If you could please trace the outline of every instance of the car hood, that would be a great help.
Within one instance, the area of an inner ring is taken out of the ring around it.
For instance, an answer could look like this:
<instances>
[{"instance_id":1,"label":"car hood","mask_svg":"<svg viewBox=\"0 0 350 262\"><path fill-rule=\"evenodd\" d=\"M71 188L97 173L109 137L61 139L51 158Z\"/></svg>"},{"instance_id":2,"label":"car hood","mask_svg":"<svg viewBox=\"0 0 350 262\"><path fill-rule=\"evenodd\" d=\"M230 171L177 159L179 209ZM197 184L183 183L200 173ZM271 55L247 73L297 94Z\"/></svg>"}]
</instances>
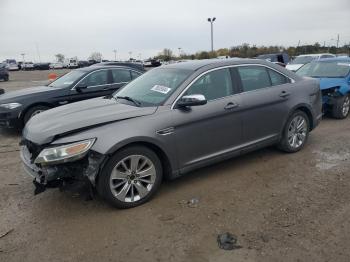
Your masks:
<instances>
[{"instance_id":1,"label":"car hood","mask_svg":"<svg viewBox=\"0 0 350 262\"><path fill-rule=\"evenodd\" d=\"M11 102L12 100L20 98L23 96L25 96L39 93L46 92L47 92L58 90L52 87L44 86L40 86L36 87L32 87L14 91L7 92L1 95L0 96L0 102L7 101Z\"/></svg>"},{"instance_id":2,"label":"car hood","mask_svg":"<svg viewBox=\"0 0 350 262\"><path fill-rule=\"evenodd\" d=\"M320 86L321 90L322 90L338 86L340 87L347 84L345 79L343 78L319 78L320 82Z\"/></svg>"},{"instance_id":3,"label":"car hood","mask_svg":"<svg viewBox=\"0 0 350 262\"><path fill-rule=\"evenodd\" d=\"M34 116L26 125L23 131L23 137L32 142L40 145L49 143L53 141L55 137L64 135L100 125L106 124L117 121L143 116L152 114L156 111L157 107L138 107L119 103L118 104L114 98L110 99L102 98L96 98L75 103L55 108Z\"/></svg>"},{"instance_id":4,"label":"car hood","mask_svg":"<svg viewBox=\"0 0 350 262\"><path fill-rule=\"evenodd\" d=\"M303 66L303 64L287 64L286 67L286 69L293 71L295 71L299 69L299 68Z\"/></svg>"}]
</instances>

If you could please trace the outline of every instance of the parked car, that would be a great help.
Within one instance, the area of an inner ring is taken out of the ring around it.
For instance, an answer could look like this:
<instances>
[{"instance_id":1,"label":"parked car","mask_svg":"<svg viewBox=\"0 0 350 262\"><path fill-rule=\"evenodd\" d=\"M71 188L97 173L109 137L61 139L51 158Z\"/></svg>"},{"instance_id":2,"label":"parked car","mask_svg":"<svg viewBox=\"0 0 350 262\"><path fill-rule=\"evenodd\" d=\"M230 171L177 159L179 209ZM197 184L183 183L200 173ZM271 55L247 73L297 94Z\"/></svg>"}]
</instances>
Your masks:
<instances>
[{"instance_id":1,"label":"parked car","mask_svg":"<svg viewBox=\"0 0 350 262\"><path fill-rule=\"evenodd\" d=\"M68 68L72 69L77 68L78 68L78 60L75 58L71 58L70 60L69 58Z\"/></svg>"},{"instance_id":2,"label":"parked car","mask_svg":"<svg viewBox=\"0 0 350 262\"><path fill-rule=\"evenodd\" d=\"M315 60L318 60L324 58L331 58L335 57L335 55L327 53L323 53L325 54L310 54L300 55L298 56L286 65L286 67L287 69L295 72L296 71L305 64L309 63Z\"/></svg>"},{"instance_id":3,"label":"parked car","mask_svg":"<svg viewBox=\"0 0 350 262\"><path fill-rule=\"evenodd\" d=\"M49 70L50 68L50 63L35 63L34 66L34 70Z\"/></svg>"},{"instance_id":4,"label":"parked car","mask_svg":"<svg viewBox=\"0 0 350 262\"><path fill-rule=\"evenodd\" d=\"M273 63L275 63L281 66L285 67L286 65L289 61L289 57L287 53L276 53L274 54L264 54L257 56L257 59L263 59Z\"/></svg>"},{"instance_id":5,"label":"parked car","mask_svg":"<svg viewBox=\"0 0 350 262\"><path fill-rule=\"evenodd\" d=\"M5 63L0 63L0 79L6 81L10 80L9 79L9 74L7 66Z\"/></svg>"},{"instance_id":6,"label":"parked car","mask_svg":"<svg viewBox=\"0 0 350 262\"><path fill-rule=\"evenodd\" d=\"M16 71L19 70L18 64L17 63L15 59L7 59L3 62L7 65L8 70L12 71Z\"/></svg>"},{"instance_id":7,"label":"parked car","mask_svg":"<svg viewBox=\"0 0 350 262\"><path fill-rule=\"evenodd\" d=\"M321 93L317 79L304 79L277 65L261 60L236 60L225 60L205 60L167 65L149 71L109 97L93 99L56 108L33 117L27 124L23 132L21 155L26 171L33 176L37 194L49 187L56 187L79 181L87 181L111 204L119 208L129 208L142 204L151 198L158 189L164 177L175 178L197 168L204 166L263 147L276 144L285 152L297 152L304 147L310 131L317 126L321 118Z\"/></svg>"},{"instance_id":8,"label":"parked car","mask_svg":"<svg viewBox=\"0 0 350 262\"><path fill-rule=\"evenodd\" d=\"M23 62L21 66L21 69L24 70L34 70L34 63L32 62Z\"/></svg>"},{"instance_id":9,"label":"parked car","mask_svg":"<svg viewBox=\"0 0 350 262\"><path fill-rule=\"evenodd\" d=\"M323 109L325 113L329 112L334 118L343 119L347 117L349 113L350 103L349 95L350 93L350 58L344 58L338 57L336 58L320 59L320 60L309 63L300 68L296 73L300 76L304 76L316 78L320 80L320 87L322 91L323 101Z\"/></svg>"},{"instance_id":10,"label":"parked car","mask_svg":"<svg viewBox=\"0 0 350 262\"><path fill-rule=\"evenodd\" d=\"M51 108L66 104L101 96L111 95L115 91L143 73L141 71L128 67L110 67L112 66L100 67L90 67L74 70L68 73L46 86L42 86L24 89L10 92L0 95L0 126L7 127L17 127L21 128L33 116Z\"/></svg>"},{"instance_id":11,"label":"parked car","mask_svg":"<svg viewBox=\"0 0 350 262\"><path fill-rule=\"evenodd\" d=\"M78 68L81 68L89 66L89 62L87 61L80 60L78 63Z\"/></svg>"},{"instance_id":12,"label":"parked car","mask_svg":"<svg viewBox=\"0 0 350 262\"><path fill-rule=\"evenodd\" d=\"M54 63L50 63L50 69L61 69L65 68L64 64L60 62L56 62Z\"/></svg>"},{"instance_id":13,"label":"parked car","mask_svg":"<svg viewBox=\"0 0 350 262\"><path fill-rule=\"evenodd\" d=\"M9 71L5 63L0 63L0 79L5 81L9 81Z\"/></svg>"}]
</instances>

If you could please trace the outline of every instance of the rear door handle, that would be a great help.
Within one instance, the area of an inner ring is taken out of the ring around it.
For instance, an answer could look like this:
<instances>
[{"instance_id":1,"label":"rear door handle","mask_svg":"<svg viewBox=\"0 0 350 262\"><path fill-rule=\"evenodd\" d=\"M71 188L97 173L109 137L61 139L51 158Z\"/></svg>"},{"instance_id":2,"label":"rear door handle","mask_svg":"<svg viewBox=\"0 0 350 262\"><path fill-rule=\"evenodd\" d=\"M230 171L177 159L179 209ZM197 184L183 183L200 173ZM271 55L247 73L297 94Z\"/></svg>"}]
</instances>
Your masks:
<instances>
[{"instance_id":1,"label":"rear door handle","mask_svg":"<svg viewBox=\"0 0 350 262\"><path fill-rule=\"evenodd\" d=\"M233 102L229 102L225 107L224 109L226 110L230 110L238 107L239 105L238 104Z\"/></svg>"},{"instance_id":2,"label":"rear door handle","mask_svg":"<svg viewBox=\"0 0 350 262\"><path fill-rule=\"evenodd\" d=\"M290 93L286 92L287 91L282 91L279 96L283 98L290 96Z\"/></svg>"}]
</instances>

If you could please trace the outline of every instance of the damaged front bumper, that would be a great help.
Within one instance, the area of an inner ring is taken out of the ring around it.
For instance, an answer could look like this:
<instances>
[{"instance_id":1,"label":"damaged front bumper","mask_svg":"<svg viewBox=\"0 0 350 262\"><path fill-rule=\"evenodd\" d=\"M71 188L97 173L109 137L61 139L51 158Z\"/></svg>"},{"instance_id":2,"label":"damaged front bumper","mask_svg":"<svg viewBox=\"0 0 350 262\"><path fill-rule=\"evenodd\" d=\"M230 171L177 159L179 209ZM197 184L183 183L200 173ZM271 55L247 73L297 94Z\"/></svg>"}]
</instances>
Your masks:
<instances>
[{"instance_id":1,"label":"damaged front bumper","mask_svg":"<svg viewBox=\"0 0 350 262\"><path fill-rule=\"evenodd\" d=\"M54 165L40 165L34 164L32 155L26 146L22 146L21 149L20 154L24 170L27 174L33 178L33 182L35 186L35 195L46 190L46 188L50 188L63 187L68 184L79 183L89 184L94 187L96 183L96 179L106 160L105 156L91 150L88 153L84 158L77 161Z\"/></svg>"}]
</instances>

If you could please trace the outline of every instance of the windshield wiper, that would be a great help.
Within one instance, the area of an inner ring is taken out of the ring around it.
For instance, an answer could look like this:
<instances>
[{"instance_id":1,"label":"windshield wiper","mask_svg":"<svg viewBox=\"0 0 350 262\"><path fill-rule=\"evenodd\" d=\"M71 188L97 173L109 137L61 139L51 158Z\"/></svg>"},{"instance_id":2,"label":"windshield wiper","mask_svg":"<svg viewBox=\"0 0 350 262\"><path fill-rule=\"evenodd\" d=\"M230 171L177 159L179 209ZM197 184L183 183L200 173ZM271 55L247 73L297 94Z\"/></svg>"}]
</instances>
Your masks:
<instances>
[{"instance_id":1,"label":"windshield wiper","mask_svg":"<svg viewBox=\"0 0 350 262\"><path fill-rule=\"evenodd\" d=\"M141 106L141 102L138 101L128 96L116 96L117 99L122 99L133 102L136 106L140 107Z\"/></svg>"}]
</instances>

